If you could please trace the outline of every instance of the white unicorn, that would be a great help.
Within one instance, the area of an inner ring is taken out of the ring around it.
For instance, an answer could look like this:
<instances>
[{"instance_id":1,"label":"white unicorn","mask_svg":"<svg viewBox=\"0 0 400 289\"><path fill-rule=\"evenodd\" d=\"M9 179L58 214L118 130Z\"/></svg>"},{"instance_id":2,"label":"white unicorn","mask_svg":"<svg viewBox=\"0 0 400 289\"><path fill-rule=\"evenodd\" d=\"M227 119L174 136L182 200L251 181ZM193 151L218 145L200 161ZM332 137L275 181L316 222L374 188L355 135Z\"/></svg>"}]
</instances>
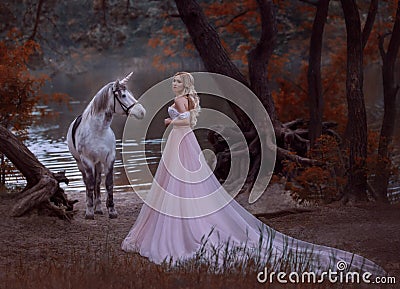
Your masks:
<instances>
[{"instance_id":1,"label":"white unicorn","mask_svg":"<svg viewBox=\"0 0 400 289\"><path fill-rule=\"evenodd\" d=\"M74 120L69 127L67 135L67 141L69 149L76 161L79 169L82 174L86 189L86 206L85 219L94 219L94 214L103 214L101 206L100 190L101 178L103 171L105 175L105 184L107 195L106 205L108 212L110 218L117 218L117 212L114 207L113 196L113 169L115 158L115 149L116 145L114 133L110 127L112 120L114 114L121 114L132 115L138 119L142 119L146 112L144 108L134 97L131 91L127 89L126 84L133 73L129 73L122 81L117 80L106 85L97 93L81 115Z\"/></svg>"}]
</instances>

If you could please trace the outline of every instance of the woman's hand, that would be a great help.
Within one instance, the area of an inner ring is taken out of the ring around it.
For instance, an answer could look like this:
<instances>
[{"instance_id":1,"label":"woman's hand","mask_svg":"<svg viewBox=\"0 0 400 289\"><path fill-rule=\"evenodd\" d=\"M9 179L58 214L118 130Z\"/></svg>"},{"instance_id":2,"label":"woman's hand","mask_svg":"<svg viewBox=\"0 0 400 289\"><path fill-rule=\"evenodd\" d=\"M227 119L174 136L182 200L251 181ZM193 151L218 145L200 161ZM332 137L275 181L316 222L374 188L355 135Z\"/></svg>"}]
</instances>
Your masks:
<instances>
[{"instance_id":1,"label":"woman's hand","mask_svg":"<svg viewBox=\"0 0 400 289\"><path fill-rule=\"evenodd\" d=\"M164 121L164 123L166 127L172 122L171 118L166 118Z\"/></svg>"}]
</instances>

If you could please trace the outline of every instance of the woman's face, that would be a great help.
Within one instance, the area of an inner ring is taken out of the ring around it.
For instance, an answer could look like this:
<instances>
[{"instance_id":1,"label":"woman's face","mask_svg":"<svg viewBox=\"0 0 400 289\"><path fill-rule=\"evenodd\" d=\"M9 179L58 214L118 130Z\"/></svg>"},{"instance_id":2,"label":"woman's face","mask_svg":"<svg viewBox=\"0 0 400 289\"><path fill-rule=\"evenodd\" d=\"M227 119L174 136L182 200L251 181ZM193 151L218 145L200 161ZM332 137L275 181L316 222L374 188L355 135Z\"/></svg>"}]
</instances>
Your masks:
<instances>
[{"instance_id":1,"label":"woman's face","mask_svg":"<svg viewBox=\"0 0 400 289\"><path fill-rule=\"evenodd\" d=\"M172 89L176 96L177 95L181 95L183 93L184 87L183 81L181 76L179 75L178 75L173 78L172 87Z\"/></svg>"}]
</instances>

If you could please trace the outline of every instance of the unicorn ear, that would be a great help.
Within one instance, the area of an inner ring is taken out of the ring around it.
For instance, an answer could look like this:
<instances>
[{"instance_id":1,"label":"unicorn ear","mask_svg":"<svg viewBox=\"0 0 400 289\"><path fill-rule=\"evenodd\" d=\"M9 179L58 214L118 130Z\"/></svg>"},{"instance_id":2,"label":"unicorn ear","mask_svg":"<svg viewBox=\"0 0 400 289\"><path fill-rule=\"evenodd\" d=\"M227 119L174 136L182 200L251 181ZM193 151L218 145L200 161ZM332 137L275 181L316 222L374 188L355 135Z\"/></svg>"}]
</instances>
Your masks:
<instances>
[{"instance_id":1,"label":"unicorn ear","mask_svg":"<svg viewBox=\"0 0 400 289\"><path fill-rule=\"evenodd\" d=\"M121 85L126 85L128 82L133 73L134 72L132 72L128 74L124 79L120 81Z\"/></svg>"},{"instance_id":2,"label":"unicorn ear","mask_svg":"<svg viewBox=\"0 0 400 289\"><path fill-rule=\"evenodd\" d=\"M113 84L113 90L117 90L118 89L120 85L120 81L117 79Z\"/></svg>"}]
</instances>

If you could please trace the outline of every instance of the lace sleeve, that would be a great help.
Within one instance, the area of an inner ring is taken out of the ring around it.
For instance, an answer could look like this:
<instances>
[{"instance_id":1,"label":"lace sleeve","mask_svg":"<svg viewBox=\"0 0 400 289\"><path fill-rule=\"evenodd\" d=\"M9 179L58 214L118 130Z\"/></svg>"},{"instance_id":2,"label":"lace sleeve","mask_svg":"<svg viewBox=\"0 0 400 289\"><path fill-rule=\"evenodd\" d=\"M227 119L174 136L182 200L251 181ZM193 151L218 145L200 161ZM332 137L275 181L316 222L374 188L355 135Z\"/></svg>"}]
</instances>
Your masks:
<instances>
[{"instance_id":1,"label":"lace sleeve","mask_svg":"<svg viewBox=\"0 0 400 289\"><path fill-rule=\"evenodd\" d=\"M185 119L189 117L190 117L190 113L189 111L185 111L187 112L179 113L178 118L181 119Z\"/></svg>"}]
</instances>

